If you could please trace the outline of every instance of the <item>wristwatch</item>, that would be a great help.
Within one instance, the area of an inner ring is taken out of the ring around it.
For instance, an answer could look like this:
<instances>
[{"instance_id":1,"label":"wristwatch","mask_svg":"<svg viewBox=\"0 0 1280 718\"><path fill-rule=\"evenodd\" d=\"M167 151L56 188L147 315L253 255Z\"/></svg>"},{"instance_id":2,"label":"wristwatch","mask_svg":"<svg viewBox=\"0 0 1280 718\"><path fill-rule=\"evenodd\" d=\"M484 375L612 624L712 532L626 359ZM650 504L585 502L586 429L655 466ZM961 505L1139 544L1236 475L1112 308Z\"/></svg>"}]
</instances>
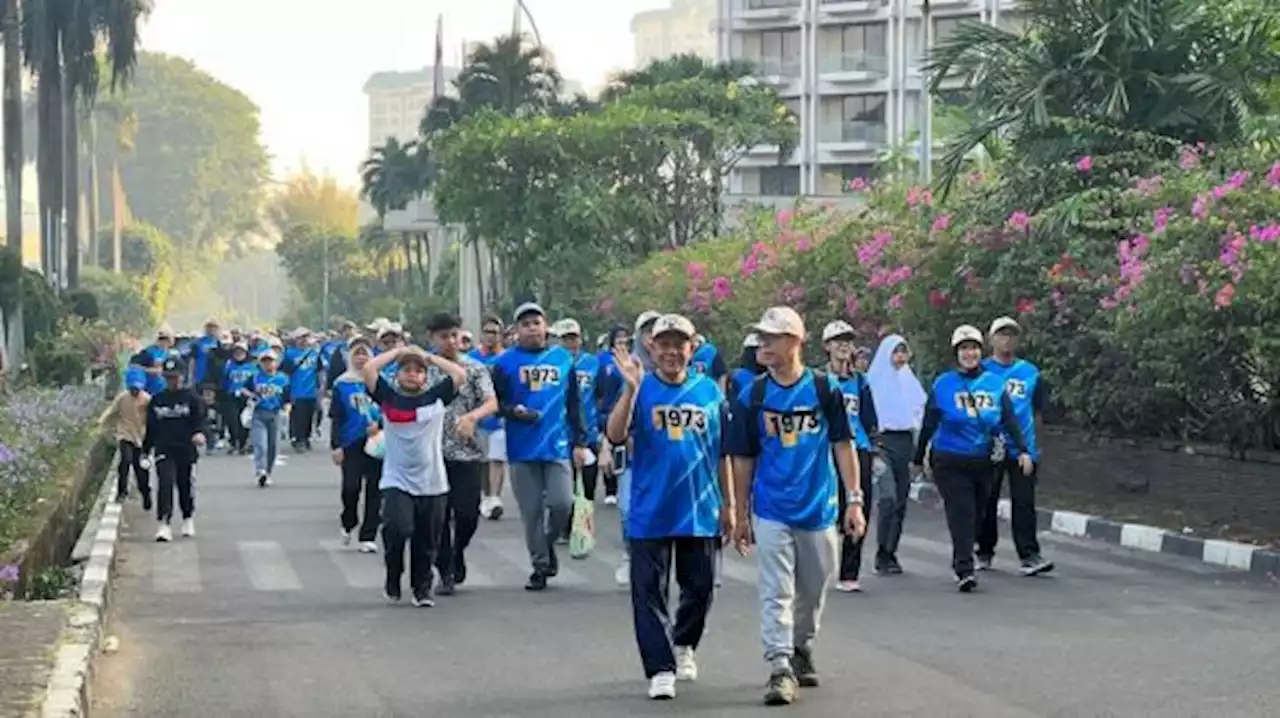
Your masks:
<instances>
[{"instance_id":1,"label":"wristwatch","mask_svg":"<svg viewBox=\"0 0 1280 718\"><path fill-rule=\"evenodd\" d=\"M847 491L847 502L850 504L861 505L864 500L863 494L859 491Z\"/></svg>"}]
</instances>

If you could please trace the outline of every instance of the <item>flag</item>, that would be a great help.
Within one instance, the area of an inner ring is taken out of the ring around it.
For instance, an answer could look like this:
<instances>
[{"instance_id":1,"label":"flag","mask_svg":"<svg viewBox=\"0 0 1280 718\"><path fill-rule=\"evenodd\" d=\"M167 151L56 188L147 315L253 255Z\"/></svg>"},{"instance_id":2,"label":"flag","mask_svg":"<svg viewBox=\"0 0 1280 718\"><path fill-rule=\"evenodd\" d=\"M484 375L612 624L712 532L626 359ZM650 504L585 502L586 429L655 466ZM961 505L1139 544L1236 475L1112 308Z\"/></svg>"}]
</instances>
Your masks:
<instances>
[{"instance_id":1,"label":"flag","mask_svg":"<svg viewBox=\"0 0 1280 718\"><path fill-rule=\"evenodd\" d=\"M444 87L443 52L443 17L441 13L437 18L437 22L434 55L433 80L433 98L439 98L443 93Z\"/></svg>"}]
</instances>

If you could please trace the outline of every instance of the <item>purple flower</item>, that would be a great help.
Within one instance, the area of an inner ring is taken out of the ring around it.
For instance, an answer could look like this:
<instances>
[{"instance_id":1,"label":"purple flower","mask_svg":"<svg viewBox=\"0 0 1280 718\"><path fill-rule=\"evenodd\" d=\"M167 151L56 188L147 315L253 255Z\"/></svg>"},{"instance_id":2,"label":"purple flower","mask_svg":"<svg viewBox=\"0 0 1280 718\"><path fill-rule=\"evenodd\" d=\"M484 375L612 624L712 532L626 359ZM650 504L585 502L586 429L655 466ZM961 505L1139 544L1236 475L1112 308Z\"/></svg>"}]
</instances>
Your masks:
<instances>
[{"instance_id":1,"label":"purple flower","mask_svg":"<svg viewBox=\"0 0 1280 718\"><path fill-rule=\"evenodd\" d=\"M20 576L20 572L18 566L10 564L8 565L0 566L0 582L15 582L19 580Z\"/></svg>"}]
</instances>

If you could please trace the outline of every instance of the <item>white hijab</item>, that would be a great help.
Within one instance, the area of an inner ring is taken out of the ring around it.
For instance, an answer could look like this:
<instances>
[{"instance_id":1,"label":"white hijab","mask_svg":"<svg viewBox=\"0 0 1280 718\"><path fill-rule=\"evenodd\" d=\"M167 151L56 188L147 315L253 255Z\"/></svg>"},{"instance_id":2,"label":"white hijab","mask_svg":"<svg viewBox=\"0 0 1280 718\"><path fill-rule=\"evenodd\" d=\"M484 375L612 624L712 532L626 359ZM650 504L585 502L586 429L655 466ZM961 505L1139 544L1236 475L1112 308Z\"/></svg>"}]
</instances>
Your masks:
<instances>
[{"instance_id":1,"label":"white hijab","mask_svg":"<svg viewBox=\"0 0 1280 718\"><path fill-rule=\"evenodd\" d=\"M908 343L899 335L894 334L884 338L879 345L867 375L874 402L877 418L882 430L915 430L921 427L927 395L908 363L896 370L892 362L892 355L897 348Z\"/></svg>"}]
</instances>

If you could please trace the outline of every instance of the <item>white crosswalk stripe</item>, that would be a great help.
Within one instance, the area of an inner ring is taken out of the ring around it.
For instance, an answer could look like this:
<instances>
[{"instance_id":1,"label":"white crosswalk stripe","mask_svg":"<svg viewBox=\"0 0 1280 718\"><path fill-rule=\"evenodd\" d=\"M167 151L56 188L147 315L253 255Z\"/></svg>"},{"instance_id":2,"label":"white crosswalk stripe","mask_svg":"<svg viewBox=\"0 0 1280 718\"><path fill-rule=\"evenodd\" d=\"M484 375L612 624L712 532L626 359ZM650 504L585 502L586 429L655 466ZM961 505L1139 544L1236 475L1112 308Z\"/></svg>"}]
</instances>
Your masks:
<instances>
[{"instance_id":1,"label":"white crosswalk stripe","mask_svg":"<svg viewBox=\"0 0 1280 718\"><path fill-rule=\"evenodd\" d=\"M358 589L376 589L382 587L385 574L383 561L379 557L358 553L355 544L343 546L339 540L320 541L321 547L327 552L330 558L341 574L347 586Z\"/></svg>"},{"instance_id":2,"label":"white crosswalk stripe","mask_svg":"<svg viewBox=\"0 0 1280 718\"><path fill-rule=\"evenodd\" d=\"M153 590L157 593L166 594L181 594L198 593L202 591L199 552L195 543L185 541L174 543L153 545L151 552L151 574Z\"/></svg>"},{"instance_id":3,"label":"white crosswalk stripe","mask_svg":"<svg viewBox=\"0 0 1280 718\"><path fill-rule=\"evenodd\" d=\"M239 554L254 588L260 591L294 591L302 589L302 582L292 567L284 549L278 542L268 541L240 541L238 545Z\"/></svg>"}]
</instances>

